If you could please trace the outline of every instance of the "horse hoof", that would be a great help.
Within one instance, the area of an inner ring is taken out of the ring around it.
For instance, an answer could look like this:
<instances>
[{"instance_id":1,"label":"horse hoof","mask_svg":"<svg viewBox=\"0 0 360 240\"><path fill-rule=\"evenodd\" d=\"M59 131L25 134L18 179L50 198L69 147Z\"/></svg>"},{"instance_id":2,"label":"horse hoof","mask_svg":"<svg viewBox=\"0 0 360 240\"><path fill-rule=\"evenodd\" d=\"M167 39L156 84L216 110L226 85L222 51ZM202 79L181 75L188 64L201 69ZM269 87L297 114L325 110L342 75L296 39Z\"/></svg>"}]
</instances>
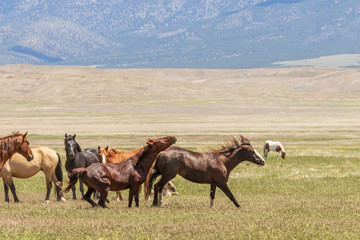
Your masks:
<instances>
[{"instance_id":1,"label":"horse hoof","mask_svg":"<svg viewBox=\"0 0 360 240\"><path fill-rule=\"evenodd\" d=\"M64 202L68 201L63 197L61 197L60 201Z\"/></svg>"},{"instance_id":2,"label":"horse hoof","mask_svg":"<svg viewBox=\"0 0 360 240\"><path fill-rule=\"evenodd\" d=\"M50 203L50 201L49 200L45 200L46 203Z\"/></svg>"}]
</instances>

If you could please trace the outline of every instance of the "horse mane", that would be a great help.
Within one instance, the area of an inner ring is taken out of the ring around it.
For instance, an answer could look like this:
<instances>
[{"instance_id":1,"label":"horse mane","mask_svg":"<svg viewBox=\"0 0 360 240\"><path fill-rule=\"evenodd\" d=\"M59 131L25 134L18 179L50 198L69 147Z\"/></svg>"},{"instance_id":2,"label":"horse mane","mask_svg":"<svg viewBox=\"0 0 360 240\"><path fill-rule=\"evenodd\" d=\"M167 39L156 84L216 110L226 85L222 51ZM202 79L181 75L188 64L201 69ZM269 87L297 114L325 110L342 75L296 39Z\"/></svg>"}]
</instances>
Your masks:
<instances>
[{"instance_id":1,"label":"horse mane","mask_svg":"<svg viewBox=\"0 0 360 240\"><path fill-rule=\"evenodd\" d=\"M10 140L16 137L22 136L24 134L22 134L18 131L16 132L14 132L10 135L3 137L0 138L0 161L2 161L4 152L7 151L11 154L8 155L12 155L13 146L12 143L14 143Z\"/></svg>"},{"instance_id":2,"label":"horse mane","mask_svg":"<svg viewBox=\"0 0 360 240\"><path fill-rule=\"evenodd\" d=\"M232 141L226 141L222 144L219 145L219 149L217 150L213 150L216 151L225 153L229 152L232 153L234 150L238 148L242 145L250 145L250 141L246 138L243 136L241 134L237 140L234 136L231 140Z\"/></svg>"},{"instance_id":3,"label":"horse mane","mask_svg":"<svg viewBox=\"0 0 360 240\"><path fill-rule=\"evenodd\" d=\"M17 137L22 135L24 134L22 134L18 131L14 132L11 133L13 134L4 137L0 137L0 140L6 139L14 137Z\"/></svg>"},{"instance_id":4,"label":"horse mane","mask_svg":"<svg viewBox=\"0 0 360 240\"><path fill-rule=\"evenodd\" d=\"M142 148L141 148L139 152L138 152L134 155L128 158L129 159L134 163L135 166L139 161L140 163L145 153L148 153L146 152L150 151L150 147L151 146L147 145Z\"/></svg>"}]
</instances>

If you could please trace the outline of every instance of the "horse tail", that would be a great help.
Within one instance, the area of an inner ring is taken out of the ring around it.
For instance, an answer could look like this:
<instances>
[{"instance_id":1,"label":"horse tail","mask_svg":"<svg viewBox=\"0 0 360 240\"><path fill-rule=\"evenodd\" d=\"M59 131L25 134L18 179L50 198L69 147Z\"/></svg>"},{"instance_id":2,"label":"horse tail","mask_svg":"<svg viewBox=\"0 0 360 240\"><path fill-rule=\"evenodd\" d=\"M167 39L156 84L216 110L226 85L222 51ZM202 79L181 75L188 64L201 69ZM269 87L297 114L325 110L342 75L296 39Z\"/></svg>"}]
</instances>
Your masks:
<instances>
[{"instance_id":1,"label":"horse tail","mask_svg":"<svg viewBox=\"0 0 360 240\"><path fill-rule=\"evenodd\" d=\"M63 181L63 177L62 164L60 156L58 153L56 153L58 157L58 161L57 165L55 169L55 175L58 181L61 182Z\"/></svg>"},{"instance_id":2,"label":"horse tail","mask_svg":"<svg viewBox=\"0 0 360 240\"><path fill-rule=\"evenodd\" d=\"M65 189L60 192L62 193L67 192L74 187L74 186L77 182L79 178L81 178L84 173L86 172L86 168L76 168L72 170L69 176L69 184Z\"/></svg>"},{"instance_id":3,"label":"horse tail","mask_svg":"<svg viewBox=\"0 0 360 240\"><path fill-rule=\"evenodd\" d=\"M150 196L152 188L153 183L156 178L161 175L158 168L156 164L157 162L156 160L150 169L147 175L144 185L145 200L148 200Z\"/></svg>"}]
</instances>

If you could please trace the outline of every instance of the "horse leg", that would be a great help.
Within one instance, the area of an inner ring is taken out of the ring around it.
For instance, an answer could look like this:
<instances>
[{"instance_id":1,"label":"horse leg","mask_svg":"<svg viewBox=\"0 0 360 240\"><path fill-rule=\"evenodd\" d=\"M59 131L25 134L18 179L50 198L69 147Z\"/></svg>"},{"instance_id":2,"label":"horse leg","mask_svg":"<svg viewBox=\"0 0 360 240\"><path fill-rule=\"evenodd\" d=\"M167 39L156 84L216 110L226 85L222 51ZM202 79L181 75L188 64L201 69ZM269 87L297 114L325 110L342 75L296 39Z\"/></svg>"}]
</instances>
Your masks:
<instances>
[{"instance_id":1,"label":"horse leg","mask_svg":"<svg viewBox=\"0 0 360 240\"><path fill-rule=\"evenodd\" d=\"M96 207L98 206L91 198L92 193L96 190L93 188L91 188L89 187L83 199L90 203L93 206L91 207Z\"/></svg>"},{"instance_id":2,"label":"horse leg","mask_svg":"<svg viewBox=\"0 0 360 240\"><path fill-rule=\"evenodd\" d=\"M66 202L66 198L65 200L63 193L61 193L62 189L62 182L58 181L57 177L56 176L54 172L51 177L51 179L55 186L57 195L57 201L58 201L62 200L60 201Z\"/></svg>"},{"instance_id":3,"label":"horse leg","mask_svg":"<svg viewBox=\"0 0 360 240\"><path fill-rule=\"evenodd\" d=\"M123 199L121 193L121 191L116 191L117 197L117 201L122 201Z\"/></svg>"},{"instance_id":4,"label":"horse leg","mask_svg":"<svg viewBox=\"0 0 360 240\"><path fill-rule=\"evenodd\" d=\"M13 182L11 182L10 187L10 189L13 195L14 199L14 200L17 204L19 201L18 197L17 196L15 186Z\"/></svg>"},{"instance_id":5,"label":"horse leg","mask_svg":"<svg viewBox=\"0 0 360 240\"><path fill-rule=\"evenodd\" d=\"M110 188L106 188L104 191L100 192L100 196L99 198L98 205L104 208L107 208L106 201L108 195L109 189Z\"/></svg>"},{"instance_id":6,"label":"horse leg","mask_svg":"<svg viewBox=\"0 0 360 240\"><path fill-rule=\"evenodd\" d=\"M83 182L79 177L80 190L82 197L83 200L84 198L84 187Z\"/></svg>"},{"instance_id":7,"label":"horse leg","mask_svg":"<svg viewBox=\"0 0 360 240\"><path fill-rule=\"evenodd\" d=\"M135 199L136 207L139 207L139 201L141 189L141 185L137 187L139 188L138 189L135 194Z\"/></svg>"},{"instance_id":8,"label":"horse leg","mask_svg":"<svg viewBox=\"0 0 360 240\"><path fill-rule=\"evenodd\" d=\"M216 186L215 184L211 184L210 197L211 198L210 203L210 207L213 207L214 203L215 194L216 190Z\"/></svg>"},{"instance_id":9,"label":"horse leg","mask_svg":"<svg viewBox=\"0 0 360 240\"><path fill-rule=\"evenodd\" d=\"M240 208L240 206L235 198L231 192L227 184L228 183L224 183L222 184L217 184L217 188L218 186L228 197L235 205L236 207Z\"/></svg>"},{"instance_id":10,"label":"horse leg","mask_svg":"<svg viewBox=\"0 0 360 240\"><path fill-rule=\"evenodd\" d=\"M162 204L162 192L165 185L165 184L176 176L176 173L175 176L171 177L166 177L165 179L163 175L160 180L154 185L154 198L153 205L158 206L160 207Z\"/></svg>"},{"instance_id":11,"label":"horse leg","mask_svg":"<svg viewBox=\"0 0 360 240\"><path fill-rule=\"evenodd\" d=\"M76 189L75 185L72 189L73 197L74 201L75 200L77 199L76 194Z\"/></svg>"},{"instance_id":12,"label":"horse leg","mask_svg":"<svg viewBox=\"0 0 360 240\"><path fill-rule=\"evenodd\" d=\"M6 202L10 202L9 197L9 188L8 183L7 185L4 181L3 185L4 184L5 199Z\"/></svg>"},{"instance_id":13,"label":"horse leg","mask_svg":"<svg viewBox=\"0 0 360 240\"><path fill-rule=\"evenodd\" d=\"M49 200L49 197L51 192L52 186L52 185L51 181L48 182L47 180L46 183L47 181L46 185L47 191L45 200L48 204Z\"/></svg>"}]
</instances>

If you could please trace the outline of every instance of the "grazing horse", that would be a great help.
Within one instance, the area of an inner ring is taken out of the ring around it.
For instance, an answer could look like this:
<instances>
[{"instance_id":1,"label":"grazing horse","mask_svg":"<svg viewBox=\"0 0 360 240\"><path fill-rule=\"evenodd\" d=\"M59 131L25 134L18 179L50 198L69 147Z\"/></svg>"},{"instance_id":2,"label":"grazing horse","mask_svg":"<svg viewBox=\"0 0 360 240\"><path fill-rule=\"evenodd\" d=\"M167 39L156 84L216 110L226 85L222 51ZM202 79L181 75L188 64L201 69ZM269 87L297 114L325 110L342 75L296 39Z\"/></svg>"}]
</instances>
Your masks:
<instances>
[{"instance_id":1,"label":"grazing horse","mask_svg":"<svg viewBox=\"0 0 360 240\"><path fill-rule=\"evenodd\" d=\"M176 138L171 136L167 137L149 139L146 146L141 149L137 154L119 163L111 163L105 164L97 163L85 168L79 168L75 169L71 172L69 186L63 191L69 191L76 183L79 178L88 186L88 190L84 197L84 199L90 203L93 207L100 206L104 208L107 207L105 202L109 191L117 191L127 189L129 189L129 198L128 207L131 207L134 196L135 198L136 207L139 207L139 190L140 186L145 180L150 169L158 154L176 142ZM97 205L90 197L95 190L96 190L100 192L100 197Z\"/></svg>"},{"instance_id":2,"label":"grazing horse","mask_svg":"<svg viewBox=\"0 0 360 240\"><path fill-rule=\"evenodd\" d=\"M240 141L234 138L230 143L226 143L222 145L220 150L214 150L210 152L203 153L195 152L176 146L171 147L159 154L153 167L153 171L150 176L147 189L151 189L154 180L161 175L161 179L154 185L154 195L153 206L162 206L162 197L160 193L167 182L172 179L178 174L188 180L197 183L206 183L211 184L210 195L210 207L212 207L215 196L216 187L220 188L237 207L241 207L231 192L227 184L230 173L241 161L249 161L261 166L265 165L265 161L252 146L249 140L242 136L240 136Z\"/></svg>"},{"instance_id":3,"label":"grazing horse","mask_svg":"<svg viewBox=\"0 0 360 240\"><path fill-rule=\"evenodd\" d=\"M286 157L285 149L280 142L276 142L268 140L264 142L264 157L267 158L268 152L272 151L276 151L277 157L278 160L279 156L279 152L281 152L281 156L284 160Z\"/></svg>"},{"instance_id":4,"label":"grazing horse","mask_svg":"<svg viewBox=\"0 0 360 240\"><path fill-rule=\"evenodd\" d=\"M33 160L33 154L31 148L29 147L30 143L27 139L26 137L28 132L24 133L26 134L21 134L19 131L15 132L11 135L4 137L0 138L0 172L8 159L9 160L15 153L19 153L29 161Z\"/></svg>"},{"instance_id":5,"label":"grazing horse","mask_svg":"<svg viewBox=\"0 0 360 240\"><path fill-rule=\"evenodd\" d=\"M39 171L43 171L45 175L46 185L47 191L45 201L49 203L49 198L52 186L51 180L55 185L57 196L57 201L66 201L62 194L59 193L62 189L62 184L63 176L61 160L59 154L53 150L49 148L45 147L39 147L35 148L32 148L33 155L34 157L32 161L28 162L22 155L18 154L14 154L9 161L6 162L2 169L1 173L1 177L3 178L5 194L5 201L9 202L9 185L12 192L15 202L20 202L16 194L14 183L11 177L22 178L28 178L33 176L39 172Z\"/></svg>"},{"instance_id":6,"label":"grazing horse","mask_svg":"<svg viewBox=\"0 0 360 240\"><path fill-rule=\"evenodd\" d=\"M72 170L76 168L85 168L91 165L91 164L98 163L99 155L98 157L97 150L94 148L88 148L83 151L82 150L79 144L75 141L76 135L75 133L72 137L72 135L69 135L65 134L65 139L64 141L66 154L66 158L65 167L69 177ZM82 198L84 198L84 190L83 183L84 182L80 181L80 191L82 195ZM73 193L73 199L77 199L76 195L76 191L75 187L72 189Z\"/></svg>"}]
</instances>

